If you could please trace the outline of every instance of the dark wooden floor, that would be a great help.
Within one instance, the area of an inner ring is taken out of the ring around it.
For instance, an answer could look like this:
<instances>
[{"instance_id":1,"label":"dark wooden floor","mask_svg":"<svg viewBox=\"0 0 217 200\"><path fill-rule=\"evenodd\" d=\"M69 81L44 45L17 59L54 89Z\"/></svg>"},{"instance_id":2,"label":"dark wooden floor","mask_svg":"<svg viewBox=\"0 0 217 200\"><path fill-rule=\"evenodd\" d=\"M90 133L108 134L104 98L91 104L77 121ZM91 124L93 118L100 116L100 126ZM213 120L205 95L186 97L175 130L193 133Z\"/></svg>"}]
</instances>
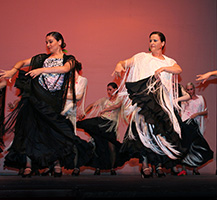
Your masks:
<instances>
[{"instance_id":1,"label":"dark wooden floor","mask_svg":"<svg viewBox=\"0 0 217 200\"><path fill-rule=\"evenodd\" d=\"M153 178L143 179L139 175L123 175L111 176L107 174L103 174L99 176L94 176L91 174L82 174L76 178L69 175L64 175L60 178L50 177L34 176L30 178L23 178L19 176L10 176L0 175L0 199L50 199L54 200L59 199L63 200L74 199L145 199L160 199L164 198L169 199L183 198L188 199L217 199L217 175L201 175L197 176L189 175L182 177L177 177L169 175L163 178L159 178L155 176Z\"/></svg>"}]
</instances>

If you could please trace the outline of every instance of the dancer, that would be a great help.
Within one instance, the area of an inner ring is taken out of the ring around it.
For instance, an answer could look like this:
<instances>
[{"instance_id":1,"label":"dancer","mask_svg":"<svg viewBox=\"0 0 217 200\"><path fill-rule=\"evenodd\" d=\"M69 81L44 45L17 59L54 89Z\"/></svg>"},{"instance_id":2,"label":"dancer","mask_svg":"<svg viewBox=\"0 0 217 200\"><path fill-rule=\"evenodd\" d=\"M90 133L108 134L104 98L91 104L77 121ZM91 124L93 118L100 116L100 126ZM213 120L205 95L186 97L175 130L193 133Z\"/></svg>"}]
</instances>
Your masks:
<instances>
[{"instance_id":1,"label":"dancer","mask_svg":"<svg viewBox=\"0 0 217 200\"><path fill-rule=\"evenodd\" d=\"M19 70L19 75L16 81L15 86L20 89L20 93L21 99L19 103L12 113L10 114L6 123L6 131L14 131L14 139L7 155L6 154L4 165L7 167L11 167L19 169L24 168L23 177L31 177L31 176L35 169L43 169L47 167L54 172L54 177L60 177L62 174L62 166L72 169L74 168L74 157L75 153L73 149L75 144L78 149L81 144L87 146L87 148L93 148L90 144L82 140L74 134L74 128L71 122L59 113L63 110L63 108L66 98L69 80L74 74L75 57L71 55L66 55L62 52L66 45L61 34L57 32L51 32L46 35L46 44L49 54L40 54L28 59L17 62L11 70L3 71L0 76L4 78L12 78ZM30 66L31 70L27 73L19 69L25 66ZM84 163L87 154L83 158ZM72 81L73 87L74 89L74 84Z\"/></svg>"},{"instance_id":2,"label":"dancer","mask_svg":"<svg viewBox=\"0 0 217 200\"><path fill-rule=\"evenodd\" d=\"M208 112L205 99L204 98L202 95L197 95L195 92L195 87L193 83L189 82L188 84L187 82L186 89L187 93L190 95L191 99L185 102L182 102L182 104L181 117L183 121L188 121L186 120L192 119L198 124L200 131L201 134L203 135L205 127L204 122L204 115L205 117L208 113ZM193 170L193 174L197 175L201 175L196 167ZM180 174L185 174L186 176L186 171L184 165L183 167L183 171L180 172Z\"/></svg>"},{"instance_id":3,"label":"dancer","mask_svg":"<svg viewBox=\"0 0 217 200\"><path fill-rule=\"evenodd\" d=\"M81 76L80 74L82 69L82 65L80 62L76 61L75 62L75 91L76 97L73 97L73 94L71 89L70 89L72 84L70 82L68 91L66 103L64 109L61 113L61 114L66 116L72 123L74 127L75 134L77 135L76 132L76 122L78 117L76 116L84 115L84 103L86 94L87 82L87 78ZM80 170L78 166L77 167L79 154L78 150L75 144L74 149L75 153L76 152L74 163L75 167L72 173L72 175L77 176L80 174ZM76 102L73 101L73 99L76 99Z\"/></svg>"},{"instance_id":4,"label":"dancer","mask_svg":"<svg viewBox=\"0 0 217 200\"><path fill-rule=\"evenodd\" d=\"M87 78L84 77L80 75L82 69L82 65L80 62L76 61L75 64L75 84L76 104L73 103L73 94L71 90L69 89L68 90L66 103L64 109L61 113L63 115L64 115L71 120L70 121L73 123L76 133L76 121L77 116L84 115L84 103L86 94L87 82ZM69 88L70 88L71 87L71 83L70 81Z\"/></svg>"},{"instance_id":5,"label":"dancer","mask_svg":"<svg viewBox=\"0 0 217 200\"><path fill-rule=\"evenodd\" d=\"M183 86L184 85L178 84L178 98L176 99L176 103L178 103L179 107L180 108L176 108L175 112L179 113L180 116L181 114L181 106L182 102L186 102L187 101L191 98L189 94L186 91ZM171 174L175 176L179 175L180 172L178 170L176 165L177 163L175 160L171 166Z\"/></svg>"},{"instance_id":6,"label":"dancer","mask_svg":"<svg viewBox=\"0 0 217 200\"><path fill-rule=\"evenodd\" d=\"M202 81L203 85L207 80L208 79L212 76L217 76L217 70L214 71L210 71L204 74L201 74L197 75L197 77L196 81Z\"/></svg>"},{"instance_id":7,"label":"dancer","mask_svg":"<svg viewBox=\"0 0 217 200\"><path fill-rule=\"evenodd\" d=\"M206 144L202 155L203 159L197 162L193 159L197 157L189 150L192 143L192 139L186 148L182 148L182 132L183 128L177 112L175 110L180 109L177 103L178 93L178 79L176 75L181 73L182 71L181 67L174 60L162 54L166 43L165 36L160 32L152 32L149 37L149 43L150 53L138 53L131 58L120 62L116 66L113 75L120 77L123 71L125 75L121 84L120 91L126 97L123 103L127 108L125 113L132 116L124 140L121 150L122 154L128 154L130 158L137 156L142 164L141 174L144 179L152 176L152 169L148 164L155 165L158 178L166 175L162 172L162 165L169 164L171 160L180 160L190 165L198 165L203 163L212 158L212 152Z\"/></svg>"},{"instance_id":8,"label":"dancer","mask_svg":"<svg viewBox=\"0 0 217 200\"><path fill-rule=\"evenodd\" d=\"M107 85L107 89L108 97L101 98L94 103L89 105L85 110L85 115L86 113L88 119L83 120L77 122L77 127L82 129L88 133L94 139L95 145L95 154L91 160L87 165L96 168L94 175L100 175L100 170L105 170L110 169L111 175L116 175L115 168L116 167L117 153L119 150L121 145L119 141L117 141L117 134L119 115L121 110L122 102L122 98L118 95L117 91L118 87L116 83L112 82ZM84 116L80 117L83 118Z\"/></svg>"}]
</instances>

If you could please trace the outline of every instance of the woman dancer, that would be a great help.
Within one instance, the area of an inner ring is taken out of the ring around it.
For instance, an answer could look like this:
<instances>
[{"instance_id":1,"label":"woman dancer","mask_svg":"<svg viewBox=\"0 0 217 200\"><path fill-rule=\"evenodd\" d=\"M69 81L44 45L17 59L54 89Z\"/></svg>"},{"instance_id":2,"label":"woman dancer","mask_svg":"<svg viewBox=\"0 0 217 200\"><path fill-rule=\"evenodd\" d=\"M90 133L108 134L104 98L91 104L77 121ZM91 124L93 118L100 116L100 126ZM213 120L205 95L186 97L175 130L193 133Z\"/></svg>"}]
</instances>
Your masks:
<instances>
[{"instance_id":1,"label":"woman dancer","mask_svg":"<svg viewBox=\"0 0 217 200\"><path fill-rule=\"evenodd\" d=\"M94 175L100 175L100 170L104 170L111 169L111 175L117 175L114 168L116 167L117 153L120 148L120 142L116 140L117 134L118 122L122 104L122 99L118 95L117 91L118 87L116 83L112 82L107 85L107 89L108 97L102 98L90 105L85 109L85 114L89 114L86 116L90 118L77 122L77 127L85 130L94 139L95 145L95 153L93 157L87 165L96 168Z\"/></svg>"},{"instance_id":2,"label":"woman dancer","mask_svg":"<svg viewBox=\"0 0 217 200\"><path fill-rule=\"evenodd\" d=\"M187 82L186 89L187 92L190 96L192 98L185 102L182 102L181 107L182 105L181 114L182 121L186 121L192 119L198 124L200 131L200 132L203 136L204 130L204 115L205 117L208 113L207 107L206 104L204 97L195 93L195 87L193 83L189 82L188 84ZM200 174L197 168L194 168L193 170L193 174L198 175ZM185 167L183 167L183 171L179 173L182 174L184 174L185 176L186 172Z\"/></svg>"},{"instance_id":3,"label":"woman dancer","mask_svg":"<svg viewBox=\"0 0 217 200\"><path fill-rule=\"evenodd\" d=\"M76 61L75 62L75 87L76 103L77 104L73 103L73 95L72 90L68 89L67 97L66 102L64 109L61 113L63 115L70 119L71 123L72 122L76 133L76 122L77 116L84 115L84 103L86 94L87 82L87 78L84 77L80 75L82 69L82 65L80 62ZM71 83L70 81L69 88L73 85Z\"/></svg>"},{"instance_id":4,"label":"woman dancer","mask_svg":"<svg viewBox=\"0 0 217 200\"><path fill-rule=\"evenodd\" d=\"M64 109L61 113L63 115L71 121L74 127L75 135L76 133L76 122L78 117L76 116L84 115L84 103L86 94L87 82L87 78L81 76L80 74L82 69L82 65L80 62L76 61L75 62L75 97L73 97L73 94L71 89L70 89L72 85L70 81L66 103ZM79 153L77 148L74 145L74 149L76 153L76 154L74 162L75 167L72 173L72 175L77 176L79 175L80 171L79 167L77 166L78 162ZM76 102L73 101L73 99L76 99Z\"/></svg>"},{"instance_id":5,"label":"woman dancer","mask_svg":"<svg viewBox=\"0 0 217 200\"><path fill-rule=\"evenodd\" d=\"M28 59L17 62L11 70L4 71L0 75L5 78L12 78L19 70L19 75L16 81L15 86L20 89L21 100L6 122L7 130L14 130L14 140L5 159L5 167L21 168L25 168L23 175L23 177L30 177L35 169L40 169L48 167L54 171L54 176L58 177L62 175L61 166L73 169L74 167L74 157L75 153L73 149L74 144L78 148L83 145L89 146L89 144L82 140L74 134L74 127L70 121L60 114L65 103L70 76L74 75L75 56L70 55L66 55L62 52L66 45L61 34L57 32L51 32L46 35L46 45L50 54L40 54ZM30 66L31 70L27 73L19 69L25 66ZM88 155L84 155L83 162Z\"/></svg>"},{"instance_id":6,"label":"woman dancer","mask_svg":"<svg viewBox=\"0 0 217 200\"><path fill-rule=\"evenodd\" d=\"M205 145L201 161L196 162L193 158L197 157L189 150L192 143L188 144L188 152L181 146L182 131L182 126L180 126L181 121L174 110L178 110L177 98L178 96L178 83L177 76L173 76L181 73L182 71L181 67L176 62L176 61L162 54L166 41L165 36L160 32L152 32L149 37L149 46L151 53L138 53L131 58L124 61L121 61L117 64L113 75L120 77L122 72L125 72L125 76L121 84L124 88L119 90L125 92L127 98L125 98L124 104L127 105L126 114L131 114L131 119L121 150L122 154L127 154L131 157L139 157L142 164L141 174L143 178L152 176L152 170L149 166L149 164L156 166L156 170L158 177L165 176L162 170L162 165L172 160L182 159L182 161L190 165L198 165L203 163L212 158L212 152L207 145ZM183 159L187 152L188 157Z\"/></svg>"}]
</instances>

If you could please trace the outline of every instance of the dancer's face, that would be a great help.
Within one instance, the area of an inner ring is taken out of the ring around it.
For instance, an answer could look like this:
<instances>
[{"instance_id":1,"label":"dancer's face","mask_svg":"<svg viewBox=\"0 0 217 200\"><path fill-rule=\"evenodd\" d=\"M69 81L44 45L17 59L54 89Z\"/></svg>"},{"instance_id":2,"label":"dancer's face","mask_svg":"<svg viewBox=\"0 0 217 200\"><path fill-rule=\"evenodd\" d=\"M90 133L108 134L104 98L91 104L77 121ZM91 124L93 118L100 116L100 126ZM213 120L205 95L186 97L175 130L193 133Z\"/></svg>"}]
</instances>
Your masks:
<instances>
[{"instance_id":1,"label":"dancer's face","mask_svg":"<svg viewBox=\"0 0 217 200\"><path fill-rule=\"evenodd\" d=\"M62 42L61 40L57 41L53 36L47 36L46 39L46 44L47 48L50 53L54 53L60 50L61 50L61 42Z\"/></svg>"},{"instance_id":2,"label":"dancer's face","mask_svg":"<svg viewBox=\"0 0 217 200\"><path fill-rule=\"evenodd\" d=\"M110 98L116 90L117 89L115 89L111 86L107 86L107 93Z\"/></svg>"},{"instance_id":3,"label":"dancer's face","mask_svg":"<svg viewBox=\"0 0 217 200\"><path fill-rule=\"evenodd\" d=\"M149 39L149 47L151 51L151 52L155 52L161 50L162 52L162 49L165 44L165 42L161 42L160 36L157 34L153 34Z\"/></svg>"},{"instance_id":4,"label":"dancer's face","mask_svg":"<svg viewBox=\"0 0 217 200\"><path fill-rule=\"evenodd\" d=\"M192 85L188 85L186 88L187 93L191 96L194 96L195 94L195 90L193 86Z\"/></svg>"}]
</instances>

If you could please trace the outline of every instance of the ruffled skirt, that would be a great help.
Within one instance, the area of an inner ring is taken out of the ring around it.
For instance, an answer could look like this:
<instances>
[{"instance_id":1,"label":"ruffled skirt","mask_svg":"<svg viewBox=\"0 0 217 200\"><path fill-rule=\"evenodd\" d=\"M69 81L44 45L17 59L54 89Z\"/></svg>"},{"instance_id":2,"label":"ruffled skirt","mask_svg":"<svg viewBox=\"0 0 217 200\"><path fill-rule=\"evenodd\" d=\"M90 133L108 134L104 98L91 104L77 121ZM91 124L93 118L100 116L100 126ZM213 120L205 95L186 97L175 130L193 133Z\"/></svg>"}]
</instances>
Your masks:
<instances>
[{"instance_id":1,"label":"ruffled skirt","mask_svg":"<svg viewBox=\"0 0 217 200\"><path fill-rule=\"evenodd\" d=\"M5 162L4 163L5 167L24 168L26 164L26 159L27 155L31 159L33 167L39 169L51 166L55 161L59 160L62 166L68 169L74 168L74 161L75 155L74 146L77 147L79 154L78 167L84 165L88 162L92 155L86 152L92 152L93 145L75 136L73 126L71 122L63 116L56 112L54 108L48 103L49 101L47 93L43 93L43 89L34 86L30 77L25 77L25 73L20 73L15 85L21 90L22 97L16 109L11 113L5 127L11 128L9 130L14 132L14 139L12 144L8 151L9 151L5 158ZM40 96L35 94L39 94L43 96L47 94L46 102L40 98ZM36 90L38 92L31 92Z\"/></svg>"},{"instance_id":2,"label":"ruffled skirt","mask_svg":"<svg viewBox=\"0 0 217 200\"><path fill-rule=\"evenodd\" d=\"M152 130L151 131L147 129L150 134L147 143L156 149L155 152L149 145L145 146L140 139L139 134L137 128L139 122L133 121L129 126L127 130L125 135L123 144L120 151L122 155L126 156L129 159L134 157L139 158L141 163L143 161L143 157L147 157L150 164L157 165L160 163L168 167L171 167L176 164L180 163L195 167L203 164L213 158L213 153L203 136L201 135L197 124L192 119L187 122L182 122L176 110L175 113L181 128L181 139L179 136L174 130L173 126L168 115L162 108L158 102L159 96L159 92L157 89L153 94L152 92L148 93L146 89L147 89L147 84L150 78L146 78L137 82L126 83L126 87L129 94L129 97L132 101L132 105L136 103L140 110L138 114L143 117L144 121L148 128L151 126ZM165 141L164 146L160 145L156 139L159 135ZM173 155L173 152L178 152L175 156L176 158L169 156L169 154ZM169 152L168 154L162 153L161 148L165 148L165 152ZM131 136L129 138L130 130L133 135L134 140Z\"/></svg>"}]
</instances>

